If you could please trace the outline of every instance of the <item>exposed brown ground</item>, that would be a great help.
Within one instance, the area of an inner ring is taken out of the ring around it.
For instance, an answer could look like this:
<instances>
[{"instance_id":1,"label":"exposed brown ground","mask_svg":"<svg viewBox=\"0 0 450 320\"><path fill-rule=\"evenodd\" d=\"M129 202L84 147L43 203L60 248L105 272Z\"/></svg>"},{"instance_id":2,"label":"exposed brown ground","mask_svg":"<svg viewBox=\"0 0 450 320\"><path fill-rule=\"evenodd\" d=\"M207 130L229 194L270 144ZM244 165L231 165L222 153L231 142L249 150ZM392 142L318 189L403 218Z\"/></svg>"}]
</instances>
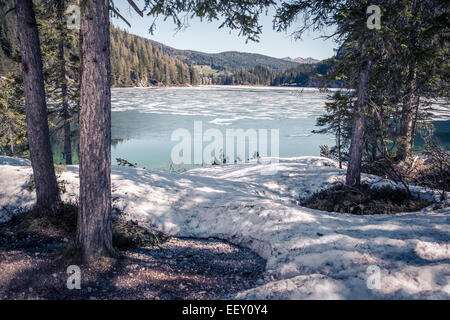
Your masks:
<instances>
[{"instance_id":1,"label":"exposed brown ground","mask_svg":"<svg viewBox=\"0 0 450 320\"><path fill-rule=\"evenodd\" d=\"M33 234L20 233L0 225L0 299L215 299L228 297L236 292L257 286L261 282L265 261L247 249L237 247L226 242L214 239L198 239L172 238L156 247L138 248L119 252L119 258L91 267L81 266L81 289L68 290L66 283L69 276L66 272L70 263L60 257L61 249L68 240Z\"/></svg>"}]
</instances>

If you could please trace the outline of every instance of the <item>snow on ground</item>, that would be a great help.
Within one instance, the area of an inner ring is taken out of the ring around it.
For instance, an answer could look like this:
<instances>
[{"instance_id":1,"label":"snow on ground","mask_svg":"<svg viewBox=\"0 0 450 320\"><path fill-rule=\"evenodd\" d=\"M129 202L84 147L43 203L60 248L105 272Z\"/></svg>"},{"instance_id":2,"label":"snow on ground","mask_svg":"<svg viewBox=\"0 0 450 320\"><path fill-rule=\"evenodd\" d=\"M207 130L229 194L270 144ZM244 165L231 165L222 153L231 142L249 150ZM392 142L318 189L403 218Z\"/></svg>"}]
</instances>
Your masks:
<instances>
[{"instance_id":1,"label":"snow on ground","mask_svg":"<svg viewBox=\"0 0 450 320\"><path fill-rule=\"evenodd\" d=\"M434 210L430 207L419 212L387 215L358 216L318 211L298 206L298 200L309 196L316 191L334 182L342 181L344 172L338 169L334 161L318 157L281 158L274 174L266 176L268 164L247 164L195 169L181 174L113 166L112 173L113 206L125 213L126 217L157 228L173 235L191 237L216 237L252 249L267 261L265 282L258 287L238 294L232 298L247 299L401 299L421 298L450 299L450 208ZM19 209L33 205L34 197L27 184L32 171L25 162L5 157L0 158L0 195L0 219L6 220ZM66 185L65 201L76 201L78 190L78 166L68 166L69 172L62 173L60 178ZM428 190L416 187L413 191L429 198L437 196ZM384 184L379 178L366 176L365 179Z\"/></svg>"}]
</instances>

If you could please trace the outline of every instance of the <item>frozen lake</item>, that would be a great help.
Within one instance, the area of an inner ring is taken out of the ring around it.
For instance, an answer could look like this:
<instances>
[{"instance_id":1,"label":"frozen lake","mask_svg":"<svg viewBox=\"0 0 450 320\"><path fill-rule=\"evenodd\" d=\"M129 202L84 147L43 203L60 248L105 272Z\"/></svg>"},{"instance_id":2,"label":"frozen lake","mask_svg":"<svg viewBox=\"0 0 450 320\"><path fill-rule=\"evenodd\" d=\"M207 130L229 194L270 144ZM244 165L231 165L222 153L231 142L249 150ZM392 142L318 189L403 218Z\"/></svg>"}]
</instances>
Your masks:
<instances>
[{"instance_id":1,"label":"frozen lake","mask_svg":"<svg viewBox=\"0 0 450 320\"><path fill-rule=\"evenodd\" d=\"M170 140L172 133L179 128L189 130L194 140L194 121L201 121L203 134L209 129L219 129L226 138L226 129L253 129L257 132L267 128L269 142L271 129L279 129L279 156L284 157L303 155L319 155L319 145L333 143L332 137L310 133L315 127L316 118L322 113L327 94L312 89L284 88L215 87L214 87L197 87L193 88L145 88L113 89L112 108L112 158L122 158L147 168L168 169L171 158L171 150L179 142ZM203 142L204 147L209 143Z\"/></svg>"},{"instance_id":2,"label":"frozen lake","mask_svg":"<svg viewBox=\"0 0 450 320\"><path fill-rule=\"evenodd\" d=\"M329 94L310 88L244 87L222 86L201 86L188 88L112 88L112 163L116 164L115 158L122 158L141 167L165 170L169 168L172 149L179 143L170 139L176 129L186 129L194 137L194 121L201 122L203 135L208 129L219 129L225 138L227 129L254 129L257 133L264 129L279 129L279 157L311 155L320 155L319 145L334 145L333 136L310 133L316 128L316 118L324 112L324 104ZM449 137L450 120L437 122L444 137ZM63 148L55 146L56 163ZM203 141L202 147L207 146L208 142Z\"/></svg>"}]
</instances>

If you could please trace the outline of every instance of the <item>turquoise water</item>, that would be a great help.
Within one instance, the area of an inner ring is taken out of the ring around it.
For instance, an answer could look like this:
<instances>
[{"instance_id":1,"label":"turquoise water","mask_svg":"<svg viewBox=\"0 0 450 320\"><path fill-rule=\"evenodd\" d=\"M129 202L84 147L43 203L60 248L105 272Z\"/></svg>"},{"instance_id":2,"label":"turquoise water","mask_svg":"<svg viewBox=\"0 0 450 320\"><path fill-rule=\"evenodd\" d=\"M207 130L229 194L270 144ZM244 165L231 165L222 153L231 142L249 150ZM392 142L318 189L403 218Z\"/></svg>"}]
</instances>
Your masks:
<instances>
[{"instance_id":1,"label":"turquoise water","mask_svg":"<svg viewBox=\"0 0 450 320\"><path fill-rule=\"evenodd\" d=\"M279 130L279 156L286 157L304 155L319 155L319 145L333 143L332 137L325 135L315 135L310 133L315 127L315 119L323 112L323 103L327 95L316 90L301 93L294 89L250 88L226 87L199 87L201 88L131 89L113 89L112 110L112 158L123 158L142 167L168 170L171 159L171 151L178 141L171 141L171 136L175 129L185 129L191 134L192 156L193 161L194 121L201 121L203 134L209 129L219 129L225 139L227 129L253 129L258 132L265 128L268 132L267 137L270 142L270 132L274 129ZM247 159L252 157L247 149L245 157L241 155L240 159ZM203 148L209 143L203 142ZM228 154L225 149L226 141L223 150ZM268 150L270 155L270 144Z\"/></svg>"},{"instance_id":2,"label":"turquoise water","mask_svg":"<svg viewBox=\"0 0 450 320\"><path fill-rule=\"evenodd\" d=\"M279 156L286 157L308 155L319 155L319 145L334 145L333 136L313 134L310 132L315 129L316 118L322 114L325 101L328 94L315 89L230 87L196 87L194 88L120 88L112 90L112 163L116 164L115 158L122 158L141 167L168 170L172 159L171 151L179 142L170 140L174 130L185 129L191 136L191 145L192 161L194 156L194 121L201 122L203 135L208 129L218 129L225 138L227 129L253 129L258 133L265 129L269 131L268 138L270 142L270 129L276 129L279 133ZM450 120L435 122L437 136L450 147ZM55 160L58 164L61 160L62 146L54 145ZM245 158L252 158L247 146ZM203 141L202 148L209 143ZM75 141L74 152L77 151ZM183 165L189 169L191 165Z\"/></svg>"}]
</instances>

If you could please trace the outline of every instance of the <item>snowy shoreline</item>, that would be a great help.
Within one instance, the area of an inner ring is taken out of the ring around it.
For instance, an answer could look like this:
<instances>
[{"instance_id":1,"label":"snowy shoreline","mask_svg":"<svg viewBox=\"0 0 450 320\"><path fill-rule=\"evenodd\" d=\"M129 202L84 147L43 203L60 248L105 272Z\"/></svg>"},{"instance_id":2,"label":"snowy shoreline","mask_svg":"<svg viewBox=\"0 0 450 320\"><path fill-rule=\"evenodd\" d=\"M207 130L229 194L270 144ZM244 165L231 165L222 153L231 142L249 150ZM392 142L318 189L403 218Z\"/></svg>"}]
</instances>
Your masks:
<instances>
[{"instance_id":1,"label":"snowy shoreline","mask_svg":"<svg viewBox=\"0 0 450 320\"><path fill-rule=\"evenodd\" d=\"M450 299L450 207L434 211L431 207L418 212L389 215L358 216L318 211L298 206L298 200L309 196L320 189L343 179L344 171L338 169L334 161L318 157L281 158L275 175L261 175L264 164L244 164L194 169L182 174L158 172L141 169L112 166L112 190L113 206L122 211L127 219L135 220L173 235L198 238L219 238L251 249L267 261L265 283L258 287L238 294L231 298L250 299ZM6 221L15 211L33 206L35 195L26 186L32 172L28 161L0 156L0 221ZM65 181L66 191L63 195L63 201L75 202L78 194L78 166L67 166L68 172L62 172L60 179ZM369 289L367 283L369 266L377 266L381 272L379 289ZM428 190L414 186L413 191L425 197L436 197Z\"/></svg>"}]
</instances>

